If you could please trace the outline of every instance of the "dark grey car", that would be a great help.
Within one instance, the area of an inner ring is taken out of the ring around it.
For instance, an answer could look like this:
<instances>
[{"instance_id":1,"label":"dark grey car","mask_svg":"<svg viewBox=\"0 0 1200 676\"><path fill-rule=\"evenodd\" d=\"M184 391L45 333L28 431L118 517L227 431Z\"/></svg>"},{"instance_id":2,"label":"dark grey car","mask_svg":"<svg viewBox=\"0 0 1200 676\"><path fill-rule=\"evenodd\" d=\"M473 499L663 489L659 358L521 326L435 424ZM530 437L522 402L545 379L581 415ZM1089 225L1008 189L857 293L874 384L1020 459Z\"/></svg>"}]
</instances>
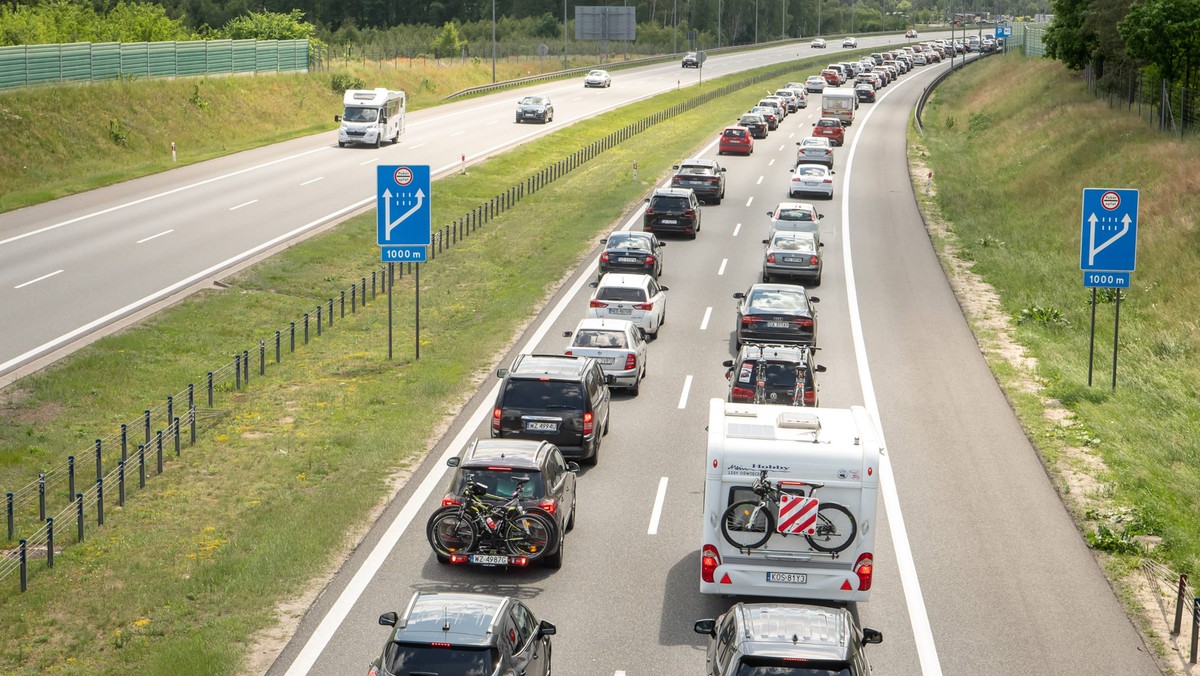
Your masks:
<instances>
[{"instance_id":1,"label":"dark grey car","mask_svg":"<svg viewBox=\"0 0 1200 676\"><path fill-rule=\"evenodd\" d=\"M548 96L539 95L531 95L524 97L518 101L516 112L516 123L534 121L544 123L552 122L554 115L554 107Z\"/></svg>"},{"instance_id":2,"label":"dark grey car","mask_svg":"<svg viewBox=\"0 0 1200 676\"><path fill-rule=\"evenodd\" d=\"M593 464L597 461L602 437L608 432L610 402L609 381L598 363L589 358L560 355L522 354L516 357L510 368L497 370L496 375L504 380L497 395L491 423L491 437L544 440L556 445L564 456L581 459L584 463Z\"/></svg>"}]
</instances>

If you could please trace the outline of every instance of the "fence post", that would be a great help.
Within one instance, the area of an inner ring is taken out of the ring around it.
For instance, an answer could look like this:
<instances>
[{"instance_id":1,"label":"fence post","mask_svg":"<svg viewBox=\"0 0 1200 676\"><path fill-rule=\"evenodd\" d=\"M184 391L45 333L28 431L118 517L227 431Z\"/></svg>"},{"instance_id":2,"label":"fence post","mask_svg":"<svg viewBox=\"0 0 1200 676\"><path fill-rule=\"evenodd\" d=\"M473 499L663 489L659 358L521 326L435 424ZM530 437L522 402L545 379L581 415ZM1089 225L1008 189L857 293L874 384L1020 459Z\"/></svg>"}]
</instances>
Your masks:
<instances>
[{"instance_id":1,"label":"fence post","mask_svg":"<svg viewBox=\"0 0 1200 676\"><path fill-rule=\"evenodd\" d=\"M77 527L77 542L83 542L85 533L84 526L83 499L83 494L79 493L76 497Z\"/></svg>"},{"instance_id":2,"label":"fence post","mask_svg":"<svg viewBox=\"0 0 1200 676\"><path fill-rule=\"evenodd\" d=\"M328 310L329 326L332 327L334 323L334 299L329 297L328 302Z\"/></svg>"},{"instance_id":3,"label":"fence post","mask_svg":"<svg viewBox=\"0 0 1200 676\"><path fill-rule=\"evenodd\" d=\"M1193 611L1190 653L1190 663L1194 665L1197 661L1198 636L1200 636L1200 598L1193 598Z\"/></svg>"},{"instance_id":4,"label":"fence post","mask_svg":"<svg viewBox=\"0 0 1200 676\"><path fill-rule=\"evenodd\" d=\"M102 461L102 439L96 439L94 447L94 451L96 463L96 475L98 479L103 476Z\"/></svg>"},{"instance_id":5,"label":"fence post","mask_svg":"<svg viewBox=\"0 0 1200 676\"><path fill-rule=\"evenodd\" d=\"M98 525L104 525L103 496L103 477L98 478L96 483L97 491L97 513Z\"/></svg>"},{"instance_id":6,"label":"fence post","mask_svg":"<svg viewBox=\"0 0 1200 676\"><path fill-rule=\"evenodd\" d=\"M120 427L121 443L121 459L125 460L127 456L127 424L122 423ZM189 399L191 395L191 385L189 385Z\"/></svg>"},{"instance_id":7,"label":"fence post","mask_svg":"<svg viewBox=\"0 0 1200 676\"><path fill-rule=\"evenodd\" d=\"M180 418L176 417L173 420L175 453L178 458L181 454L181 443L180 422Z\"/></svg>"},{"instance_id":8,"label":"fence post","mask_svg":"<svg viewBox=\"0 0 1200 676\"><path fill-rule=\"evenodd\" d=\"M241 354L235 353L234 365L235 367L235 390L241 390L241 374L242 370L241 361ZM149 436L146 441L149 442Z\"/></svg>"},{"instance_id":9,"label":"fence post","mask_svg":"<svg viewBox=\"0 0 1200 676\"><path fill-rule=\"evenodd\" d=\"M118 464L118 506L123 508L125 501L125 461L120 461Z\"/></svg>"},{"instance_id":10,"label":"fence post","mask_svg":"<svg viewBox=\"0 0 1200 676\"><path fill-rule=\"evenodd\" d=\"M243 350L242 355L243 375L243 379L247 386L250 378L249 361L249 355L248 350ZM168 418L169 423L170 418Z\"/></svg>"},{"instance_id":11,"label":"fence post","mask_svg":"<svg viewBox=\"0 0 1200 676\"><path fill-rule=\"evenodd\" d=\"M366 278L364 275L361 279L361 302L364 307L367 303L366 282Z\"/></svg>"},{"instance_id":12,"label":"fence post","mask_svg":"<svg viewBox=\"0 0 1200 676\"><path fill-rule=\"evenodd\" d=\"M161 475L163 471L163 437L162 430L157 430L156 435L157 474Z\"/></svg>"},{"instance_id":13,"label":"fence post","mask_svg":"<svg viewBox=\"0 0 1200 676\"><path fill-rule=\"evenodd\" d=\"M173 396L167 396L167 420L170 421L174 417L173 406Z\"/></svg>"},{"instance_id":14,"label":"fence post","mask_svg":"<svg viewBox=\"0 0 1200 676\"><path fill-rule=\"evenodd\" d=\"M322 314L323 310L323 304L319 304L316 308L316 318L317 336L322 336L323 324Z\"/></svg>"},{"instance_id":15,"label":"fence post","mask_svg":"<svg viewBox=\"0 0 1200 676\"><path fill-rule=\"evenodd\" d=\"M1185 597L1186 586L1188 577L1187 574L1179 574L1177 590L1177 604L1174 623L1172 633L1173 636L1178 636L1181 630L1182 614Z\"/></svg>"},{"instance_id":16,"label":"fence post","mask_svg":"<svg viewBox=\"0 0 1200 676\"><path fill-rule=\"evenodd\" d=\"M46 517L46 505L45 501L46 491L46 477L45 473L39 473L39 518L43 521Z\"/></svg>"},{"instance_id":17,"label":"fence post","mask_svg":"<svg viewBox=\"0 0 1200 676\"><path fill-rule=\"evenodd\" d=\"M75 456L68 456L68 479L69 499L75 495Z\"/></svg>"},{"instance_id":18,"label":"fence post","mask_svg":"<svg viewBox=\"0 0 1200 676\"><path fill-rule=\"evenodd\" d=\"M276 364L280 363L281 355L281 333L278 329L275 333L275 362Z\"/></svg>"},{"instance_id":19,"label":"fence post","mask_svg":"<svg viewBox=\"0 0 1200 676\"><path fill-rule=\"evenodd\" d=\"M151 436L151 413L150 409L144 409L144 419L143 424L146 443L149 443Z\"/></svg>"},{"instance_id":20,"label":"fence post","mask_svg":"<svg viewBox=\"0 0 1200 676\"><path fill-rule=\"evenodd\" d=\"M213 372L207 372L207 393L208 407L212 408L214 403L213 396L214 396L213 387Z\"/></svg>"},{"instance_id":21,"label":"fence post","mask_svg":"<svg viewBox=\"0 0 1200 676\"><path fill-rule=\"evenodd\" d=\"M54 518L46 518L47 528L47 568L54 568Z\"/></svg>"},{"instance_id":22,"label":"fence post","mask_svg":"<svg viewBox=\"0 0 1200 676\"><path fill-rule=\"evenodd\" d=\"M21 538L20 543L20 588L23 593L27 590L27 561L26 540Z\"/></svg>"},{"instance_id":23,"label":"fence post","mask_svg":"<svg viewBox=\"0 0 1200 676\"><path fill-rule=\"evenodd\" d=\"M310 314L305 312L303 322L304 340L304 344L307 345L309 341L309 324Z\"/></svg>"},{"instance_id":24,"label":"fence post","mask_svg":"<svg viewBox=\"0 0 1200 676\"><path fill-rule=\"evenodd\" d=\"M188 389L188 408L190 409L194 407L194 384L189 382ZM125 456L123 452L122 459L125 459Z\"/></svg>"},{"instance_id":25,"label":"fence post","mask_svg":"<svg viewBox=\"0 0 1200 676\"><path fill-rule=\"evenodd\" d=\"M145 479L146 475L145 470L145 444L139 444L138 454L139 472L139 488L145 488Z\"/></svg>"},{"instance_id":26,"label":"fence post","mask_svg":"<svg viewBox=\"0 0 1200 676\"><path fill-rule=\"evenodd\" d=\"M339 310L341 319L345 317L345 308L346 294L343 289L340 293L340 308ZM330 322L332 326L333 320L333 314L331 309L330 316Z\"/></svg>"},{"instance_id":27,"label":"fence post","mask_svg":"<svg viewBox=\"0 0 1200 676\"><path fill-rule=\"evenodd\" d=\"M358 287L357 284L352 284L351 289L351 313L355 315L357 308L357 291ZM344 300L344 291L343 293L343 302ZM344 317L344 311L343 314Z\"/></svg>"},{"instance_id":28,"label":"fence post","mask_svg":"<svg viewBox=\"0 0 1200 676\"><path fill-rule=\"evenodd\" d=\"M294 354L296 341L295 342L296 332L295 322L290 322L289 326L290 340L290 352Z\"/></svg>"},{"instance_id":29,"label":"fence post","mask_svg":"<svg viewBox=\"0 0 1200 676\"><path fill-rule=\"evenodd\" d=\"M194 407L189 409L190 429L190 445L194 446L196 442L196 411Z\"/></svg>"},{"instance_id":30,"label":"fence post","mask_svg":"<svg viewBox=\"0 0 1200 676\"><path fill-rule=\"evenodd\" d=\"M371 293L373 299L376 296L377 282L377 272L373 270L371 274ZM364 299L365 297L365 290L364 292Z\"/></svg>"},{"instance_id":31,"label":"fence post","mask_svg":"<svg viewBox=\"0 0 1200 676\"><path fill-rule=\"evenodd\" d=\"M15 530L14 517L14 495L11 491L7 493L6 504L8 533L7 538L9 540L13 539Z\"/></svg>"}]
</instances>

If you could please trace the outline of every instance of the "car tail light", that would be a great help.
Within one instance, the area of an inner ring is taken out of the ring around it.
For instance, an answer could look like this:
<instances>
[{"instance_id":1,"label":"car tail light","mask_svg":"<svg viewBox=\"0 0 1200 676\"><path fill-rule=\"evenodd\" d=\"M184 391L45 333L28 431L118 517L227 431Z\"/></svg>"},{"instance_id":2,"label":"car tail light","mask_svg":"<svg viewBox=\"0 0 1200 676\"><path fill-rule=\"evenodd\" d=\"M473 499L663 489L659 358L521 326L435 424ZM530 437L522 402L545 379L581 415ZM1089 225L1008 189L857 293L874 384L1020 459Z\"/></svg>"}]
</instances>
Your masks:
<instances>
[{"instance_id":1,"label":"car tail light","mask_svg":"<svg viewBox=\"0 0 1200 676\"><path fill-rule=\"evenodd\" d=\"M712 185L718 185L719 183L719 179L720 178L712 177L708 179L708 183Z\"/></svg>"},{"instance_id":2,"label":"car tail light","mask_svg":"<svg viewBox=\"0 0 1200 676\"><path fill-rule=\"evenodd\" d=\"M749 389L735 386L732 390L731 395L731 399L735 401L750 401L754 399L755 393Z\"/></svg>"},{"instance_id":3,"label":"car tail light","mask_svg":"<svg viewBox=\"0 0 1200 676\"><path fill-rule=\"evenodd\" d=\"M593 433L594 425L594 416L592 412L589 411L584 413L583 420L583 434L586 436Z\"/></svg>"},{"instance_id":4,"label":"car tail light","mask_svg":"<svg viewBox=\"0 0 1200 676\"><path fill-rule=\"evenodd\" d=\"M859 591L870 591L873 577L873 555L869 551L859 556L854 566L854 570L859 579Z\"/></svg>"},{"instance_id":5,"label":"car tail light","mask_svg":"<svg viewBox=\"0 0 1200 676\"><path fill-rule=\"evenodd\" d=\"M695 216L695 210L693 209L686 209L683 213L683 217L694 218Z\"/></svg>"},{"instance_id":6,"label":"car tail light","mask_svg":"<svg viewBox=\"0 0 1200 676\"><path fill-rule=\"evenodd\" d=\"M573 356L573 351L571 350L566 350L565 353L566 356Z\"/></svg>"},{"instance_id":7,"label":"car tail light","mask_svg":"<svg viewBox=\"0 0 1200 676\"><path fill-rule=\"evenodd\" d=\"M702 549L701 572L702 581L712 583L715 581L715 571L721 565L721 561L719 553L715 546L710 544L705 544Z\"/></svg>"},{"instance_id":8,"label":"car tail light","mask_svg":"<svg viewBox=\"0 0 1200 676\"><path fill-rule=\"evenodd\" d=\"M650 215L652 215L656 213L654 208L650 206L647 206L645 210L645 214Z\"/></svg>"},{"instance_id":9,"label":"car tail light","mask_svg":"<svg viewBox=\"0 0 1200 676\"><path fill-rule=\"evenodd\" d=\"M637 366L637 360L636 355L632 354L628 354L625 363L624 370L634 370Z\"/></svg>"},{"instance_id":10,"label":"car tail light","mask_svg":"<svg viewBox=\"0 0 1200 676\"><path fill-rule=\"evenodd\" d=\"M609 252L602 252L601 256L600 257L600 261L606 263L610 262Z\"/></svg>"},{"instance_id":11,"label":"car tail light","mask_svg":"<svg viewBox=\"0 0 1200 676\"><path fill-rule=\"evenodd\" d=\"M827 184L831 184L832 183L832 179L828 178L823 179L823 183Z\"/></svg>"},{"instance_id":12,"label":"car tail light","mask_svg":"<svg viewBox=\"0 0 1200 676\"><path fill-rule=\"evenodd\" d=\"M556 513L557 505L557 500L550 498L544 498L536 505L541 509L553 515Z\"/></svg>"},{"instance_id":13,"label":"car tail light","mask_svg":"<svg viewBox=\"0 0 1200 676\"><path fill-rule=\"evenodd\" d=\"M368 674L367 676L379 676L379 672L378 668L372 665L373 666L369 667Z\"/></svg>"},{"instance_id":14,"label":"car tail light","mask_svg":"<svg viewBox=\"0 0 1200 676\"><path fill-rule=\"evenodd\" d=\"M589 308L604 308L608 307L607 303L597 300L592 299L589 303Z\"/></svg>"},{"instance_id":15,"label":"car tail light","mask_svg":"<svg viewBox=\"0 0 1200 676\"><path fill-rule=\"evenodd\" d=\"M648 311L653 309L653 303L639 303L634 305L634 309Z\"/></svg>"},{"instance_id":16,"label":"car tail light","mask_svg":"<svg viewBox=\"0 0 1200 676\"><path fill-rule=\"evenodd\" d=\"M500 431L501 425L502 409L499 407L495 407L493 412L492 427L493 431Z\"/></svg>"},{"instance_id":17,"label":"car tail light","mask_svg":"<svg viewBox=\"0 0 1200 676\"><path fill-rule=\"evenodd\" d=\"M826 155L831 155L833 154L832 149L826 149L825 152Z\"/></svg>"},{"instance_id":18,"label":"car tail light","mask_svg":"<svg viewBox=\"0 0 1200 676\"><path fill-rule=\"evenodd\" d=\"M747 315L742 317L741 323L744 325L748 325L753 324L761 320L757 316L751 316Z\"/></svg>"},{"instance_id":19,"label":"car tail light","mask_svg":"<svg viewBox=\"0 0 1200 676\"><path fill-rule=\"evenodd\" d=\"M656 260L654 255L648 255L646 256L645 257L645 264L650 265L650 264L654 264Z\"/></svg>"},{"instance_id":20,"label":"car tail light","mask_svg":"<svg viewBox=\"0 0 1200 676\"><path fill-rule=\"evenodd\" d=\"M453 553L450 557L450 563L454 564L458 564L467 563L469 560L469 556L465 554L457 553Z\"/></svg>"},{"instance_id":21,"label":"car tail light","mask_svg":"<svg viewBox=\"0 0 1200 676\"><path fill-rule=\"evenodd\" d=\"M818 257L814 255L810 259L810 260L809 264L814 266L818 265L819 261Z\"/></svg>"},{"instance_id":22,"label":"car tail light","mask_svg":"<svg viewBox=\"0 0 1200 676\"><path fill-rule=\"evenodd\" d=\"M529 562L528 558L523 556L511 557L508 564L522 567L527 566Z\"/></svg>"},{"instance_id":23,"label":"car tail light","mask_svg":"<svg viewBox=\"0 0 1200 676\"><path fill-rule=\"evenodd\" d=\"M457 506L461 505L461 501L456 496L450 495L446 495L442 500L441 504L443 507L448 506Z\"/></svg>"},{"instance_id":24,"label":"car tail light","mask_svg":"<svg viewBox=\"0 0 1200 676\"><path fill-rule=\"evenodd\" d=\"M804 401L806 405L810 406L814 406L816 401L816 396L814 390L810 388L806 388L804 392Z\"/></svg>"},{"instance_id":25,"label":"car tail light","mask_svg":"<svg viewBox=\"0 0 1200 676\"><path fill-rule=\"evenodd\" d=\"M775 253L771 253L767 255L766 262L773 264L776 262L775 259Z\"/></svg>"},{"instance_id":26,"label":"car tail light","mask_svg":"<svg viewBox=\"0 0 1200 676\"><path fill-rule=\"evenodd\" d=\"M800 327L811 328L813 325L813 321L811 318L807 318L801 317L793 320L793 323Z\"/></svg>"}]
</instances>

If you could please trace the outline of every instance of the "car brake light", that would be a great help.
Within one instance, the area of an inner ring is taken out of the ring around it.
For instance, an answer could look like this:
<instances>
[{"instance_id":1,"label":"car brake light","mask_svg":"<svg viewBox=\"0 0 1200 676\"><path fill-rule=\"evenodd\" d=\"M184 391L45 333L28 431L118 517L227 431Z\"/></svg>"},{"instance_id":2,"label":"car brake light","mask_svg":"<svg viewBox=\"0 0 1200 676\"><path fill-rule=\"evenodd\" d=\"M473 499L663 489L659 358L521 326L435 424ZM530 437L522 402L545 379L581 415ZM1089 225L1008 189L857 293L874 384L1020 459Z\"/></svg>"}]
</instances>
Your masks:
<instances>
[{"instance_id":1,"label":"car brake light","mask_svg":"<svg viewBox=\"0 0 1200 676\"><path fill-rule=\"evenodd\" d=\"M814 255L814 256L810 257L810 261L809 264L814 266L818 264L820 262L819 261L818 257Z\"/></svg>"},{"instance_id":2,"label":"car brake light","mask_svg":"<svg viewBox=\"0 0 1200 676\"><path fill-rule=\"evenodd\" d=\"M859 586L859 591L868 591L871 589L873 574L873 555L869 551L859 556L855 564L854 570L860 581Z\"/></svg>"},{"instance_id":3,"label":"car brake light","mask_svg":"<svg viewBox=\"0 0 1200 676\"><path fill-rule=\"evenodd\" d=\"M823 180L823 183L827 184L831 184L833 179L827 178Z\"/></svg>"},{"instance_id":4,"label":"car brake light","mask_svg":"<svg viewBox=\"0 0 1200 676\"><path fill-rule=\"evenodd\" d=\"M805 404L810 406L815 405L815 392L811 389L806 389L804 393L804 400Z\"/></svg>"},{"instance_id":5,"label":"car brake light","mask_svg":"<svg viewBox=\"0 0 1200 676\"><path fill-rule=\"evenodd\" d=\"M565 353L566 356L573 356L573 351L571 350L566 350Z\"/></svg>"},{"instance_id":6,"label":"car brake light","mask_svg":"<svg viewBox=\"0 0 1200 676\"><path fill-rule=\"evenodd\" d=\"M454 564L458 564L465 563L469 561L469 556L465 554L457 553L453 553L450 557L450 563Z\"/></svg>"},{"instance_id":7,"label":"car brake light","mask_svg":"<svg viewBox=\"0 0 1200 676\"><path fill-rule=\"evenodd\" d=\"M645 264L651 264L655 263L655 256L651 255L647 255L645 258Z\"/></svg>"},{"instance_id":8,"label":"car brake light","mask_svg":"<svg viewBox=\"0 0 1200 676\"><path fill-rule=\"evenodd\" d=\"M589 303L589 307L594 308L605 308L608 306L607 303L597 300L592 299Z\"/></svg>"},{"instance_id":9,"label":"car brake light","mask_svg":"<svg viewBox=\"0 0 1200 676\"><path fill-rule=\"evenodd\" d=\"M731 395L731 399L735 401L748 401L754 399L754 391L749 389L735 386L732 390Z\"/></svg>"},{"instance_id":10,"label":"car brake light","mask_svg":"<svg viewBox=\"0 0 1200 676\"><path fill-rule=\"evenodd\" d=\"M755 316L742 316L742 324L753 324L760 320Z\"/></svg>"},{"instance_id":11,"label":"car brake light","mask_svg":"<svg viewBox=\"0 0 1200 676\"><path fill-rule=\"evenodd\" d=\"M550 498L545 498L539 502L537 506L541 509L553 515L556 513L557 505L557 500Z\"/></svg>"},{"instance_id":12,"label":"car brake light","mask_svg":"<svg viewBox=\"0 0 1200 676\"><path fill-rule=\"evenodd\" d=\"M693 209L688 209L683 212L683 216L691 218L695 216L695 210Z\"/></svg>"},{"instance_id":13,"label":"car brake light","mask_svg":"<svg viewBox=\"0 0 1200 676\"><path fill-rule=\"evenodd\" d=\"M769 263L773 264L776 262L775 259L775 253L771 253L767 255L766 261Z\"/></svg>"},{"instance_id":14,"label":"car brake light","mask_svg":"<svg viewBox=\"0 0 1200 676\"><path fill-rule=\"evenodd\" d=\"M583 420L583 434L586 436L592 434L594 426L594 416L592 412L589 411L584 413Z\"/></svg>"},{"instance_id":15,"label":"car brake light","mask_svg":"<svg viewBox=\"0 0 1200 676\"><path fill-rule=\"evenodd\" d=\"M797 325L801 327L813 327L813 320L810 318L796 318L793 322Z\"/></svg>"},{"instance_id":16,"label":"car brake light","mask_svg":"<svg viewBox=\"0 0 1200 676\"><path fill-rule=\"evenodd\" d=\"M441 505L444 507L447 506L457 506L461 505L461 501L455 496L447 496L442 499Z\"/></svg>"},{"instance_id":17,"label":"car brake light","mask_svg":"<svg viewBox=\"0 0 1200 676\"><path fill-rule=\"evenodd\" d=\"M450 648L451 644L447 642L431 642L429 646L434 647Z\"/></svg>"},{"instance_id":18,"label":"car brake light","mask_svg":"<svg viewBox=\"0 0 1200 676\"><path fill-rule=\"evenodd\" d=\"M653 207L649 206L647 206L644 212L648 215L652 215L656 213Z\"/></svg>"},{"instance_id":19,"label":"car brake light","mask_svg":"<svg viewBox=\"0 0 1200 676\"><path fill-rule=\"evenodd\" d=\"M492 427L493 430L498 431L501 429L501 424L502 410L500 407L496 407L493 412Z\"/></svg>"},{"instance_id":20,"label":"car brake light","mask_svg":"<svg viewBox=\"0 0 1200 676\"><path fill-rule=\"evenodd\" d=\"M634 370L637 366L637 360L636 355L632 354L628 354L625 363L624 370Z\"/></svg>"},{"instance_id":21,"label":"car brake light","mask_svg":"<svg viewBox=\"0 0 1200 676\"><path fill-rule=\"evenodd\" d=\"M528 557L522 556L518 556L510 558L509 563L511 565L519 566L523 567L528 565L529 561Z\"/></svg>"},{"instance_id":22,"label":"car brake light","mask_svg":"<svg viewBox=\"0 0 1200 676\"><path fill-rule=\"evenodd\" d=\"M600 257L601 262L605 262L606 263L610 261L610 258L608 252L602 252L601 256Z\"/></svg>"},{"instance_id":23,"label":"car brake light","mask_svg":"<svg viewBox=\"0 0 1200 676\"><path fill-rule=\"evenodd\" d=\"M653 303L639 303L634 305L634 309L648 311L653 309Z\"/></svg>"},{"instance_id":24,"label":"car brake light","mask_svg":"<svg viewBox=\"0 0 1200 676\"><path fill-rule=\"evenodd\" d=\"M701 571L702 581L712 583L715 581L715 571L721 564L720 556L718 551L714 545L709 544L705 544L702 549Z\"/></svg>"}]
</instances>

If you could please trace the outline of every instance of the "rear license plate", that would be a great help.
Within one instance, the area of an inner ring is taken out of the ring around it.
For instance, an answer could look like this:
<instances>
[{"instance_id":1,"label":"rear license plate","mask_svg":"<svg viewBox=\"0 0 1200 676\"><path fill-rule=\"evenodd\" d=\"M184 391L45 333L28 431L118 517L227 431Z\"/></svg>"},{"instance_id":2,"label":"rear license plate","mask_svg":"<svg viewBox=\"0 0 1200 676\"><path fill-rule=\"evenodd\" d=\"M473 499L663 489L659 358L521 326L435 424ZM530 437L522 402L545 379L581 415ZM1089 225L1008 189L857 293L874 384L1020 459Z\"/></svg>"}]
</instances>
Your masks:
<instances>
[{"instance_id":1,"label":"rear license plate","mask_svg":"<svg viewBox=\"0 0 1200 676\"><path fill-rule=\"evenodd\" d=\"M618 263L639 263L644 262L638 258L630 257L618 257L617 260Z\"/></svg>"},{"instance_id":2,"label":"rear license plate","mask_svg":"<svg viewBox=\"0 0 1200 676\"><path fill-rule=\"evenodd\" d=\"M807 584L807 574L776 572L766 572L766 581L772 583ZM500 559L505 557L496 557Z\"/></svg>"},{"instance_id":3,"label":"rear license plate","mask_svg":"<svg viewBox=\"0 0 1200 676\"><path fill-rule=\"evenodd\" d=\"M527 421L525 424L526 431L549 432L557 432L558 428L558 424L555 422L533 421Z\"/></svg>"},{"instance_id":4,"label":"rear license plate","mask_svg":"<svg viewBox=\"0 0 1200 676\"><path fill-rule=\"evenodd\" d=\"M471 562L475 564L494 565L509 565L509 557L500 555L481 555L477 554L471 556Z\"/></svg>"},{"instance_id":5,"label":"rear license plate","mask_svg":"<svg viewBox=\"0 0 1200 676\"><path fill-rule=\"evenodd\" d=\"M676 224L679 222L675 219L664 219L660 222L663 224Z\"/></svg>"},{"instance_id":6,"label":"rear license plate","mask_svg":"<svg viewBox=\"0 0 1200 676\"><path fill-rule=\"evenodd\" d=\"M622 315L632 315L632 308L611 308L610 311L611 314Z\"/></svg>"},{"instance_id":7,"label":"rear license plate","mask_svg":"<svg viewBox=\"0 0 1200 676\"><path fill-rule=\"evenodd\" d=\"M800 263L804 262L804 258L794 257L783 257L783 261L787 263Z\"/></svg>"},{"instance_id":8,"label":"rear license plate","mask_svg":"<svg viewBox=\"0 0 1200 676\"><path fill-rule=\"evenodd\" d=\"M603 357L598 359L601 365L611 365L615 363L615 358L611 357Z\"/></svg>"},{"instance_id":9,"label":"rear license plate","mask_svg":"<svg viewBox=\"0 0 1200 676\"><path fill-rule=\"evenodd\" d=\"M790 324L787 322L767 322L767 328L777 329L788 328Z\"/></svg>"},{"instance_id":10,"label":"rear license plate","mask_svg":"<svg viewBox=\"0 0 1200 676\"><path fill-rule=\"evenodd\" d=\"M820 183L816 181L805 181L804 184L807 187L817 187L821 184Z\"/></svg>"}]
</instances>

